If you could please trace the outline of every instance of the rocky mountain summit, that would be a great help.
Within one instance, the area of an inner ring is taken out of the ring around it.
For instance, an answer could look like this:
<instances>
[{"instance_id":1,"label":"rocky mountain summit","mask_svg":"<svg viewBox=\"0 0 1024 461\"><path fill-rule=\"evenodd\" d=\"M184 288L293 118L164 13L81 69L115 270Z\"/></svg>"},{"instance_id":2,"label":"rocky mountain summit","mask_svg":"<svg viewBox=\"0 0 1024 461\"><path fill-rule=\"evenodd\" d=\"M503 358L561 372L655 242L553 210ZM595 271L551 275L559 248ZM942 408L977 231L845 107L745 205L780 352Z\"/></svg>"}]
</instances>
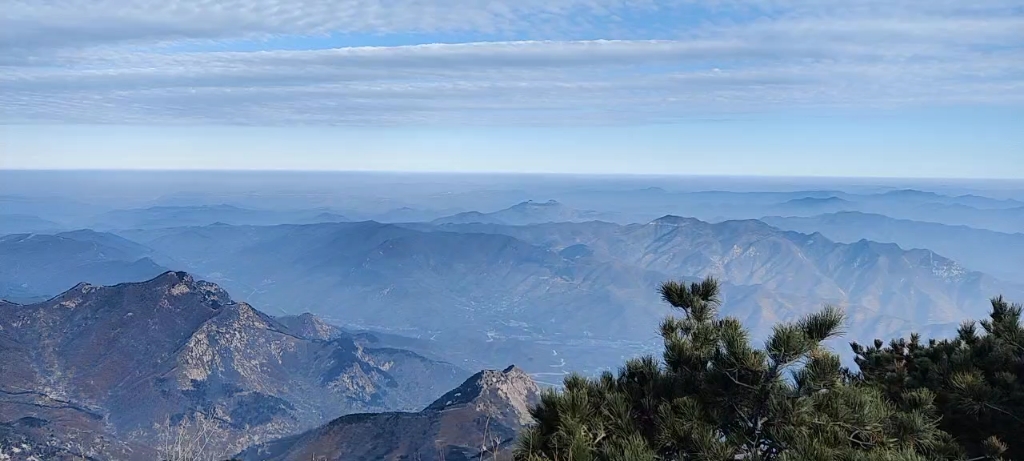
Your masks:
<instances>
[{"instance_id":1,"label":"rocky mountain summit","mask_svg":"<svg viewBox=\"0 0 1024 461\"><path fill-rule=\"evenodd\" d=\"M397 412L347 415L311 431L253 447L238 456L245 461L303 461L312 459L334 461L369 461L411 459L428 461L437 460L455 461L478 459L510 459L513 444L520 429L533 422L528 409L540 402L540 394L536 383L519 367L511 366L503 370L486 370L478 373L419 412L411 413Z\"/></svg>"},{"instance_id":2,"label":"rocky mountain summit","mask_svg":"<svg viewBox=\"0 0 1024 461\"><path fill-rule=\"evenodd\" d=\"M276 317L276 320L287 327L296 334L307 339L324 340L331 340L346 336L342 329L326 322L322 319L310 313L305 313L300 315Z\"/></svg>"},{"instance_id":3,"label":"rocky mountain summit","mask_svg":"<svg viewBox=\"0 0 1024 461\"><path fill-rule=\"evenodd\" d=\"M0 304L0 437L27 450L59 449L81 454L107 445L94 459L153 459L152 450L168 430L201 414L210 419L213 431L233 452L255 443L310 429L345 414L372 411L410 410L422 407L466 376L459 368L398 349L372 349L346 338L316 339L294 330L244 303L235 302L217 285L197 280L185 272L167 272L149 281L105 287L81 284L48 301L32 305Z\"/></svg>"}]
</instances>

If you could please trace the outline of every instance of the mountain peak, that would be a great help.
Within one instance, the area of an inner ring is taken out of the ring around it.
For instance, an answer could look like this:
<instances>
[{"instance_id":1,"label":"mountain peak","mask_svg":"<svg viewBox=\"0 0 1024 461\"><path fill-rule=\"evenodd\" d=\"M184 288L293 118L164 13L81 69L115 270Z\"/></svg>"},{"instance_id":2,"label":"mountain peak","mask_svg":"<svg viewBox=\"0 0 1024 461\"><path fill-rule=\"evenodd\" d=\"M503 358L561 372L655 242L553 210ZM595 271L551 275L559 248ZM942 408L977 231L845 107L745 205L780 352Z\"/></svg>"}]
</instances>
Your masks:
<instances>
[{"instance_id":1,"label":"mountain peak","mask_svg":"<svg viewBox=\"0 0 1024 461\"><path fill-rule=\"evenodd\" d=\"M149 280L138 282L131 282L108 286L94 284L85 282L81 282L51 299L67 307L77 306L85 301L87 296L95 295L104 296L120 293L126 296L139 296L143 293L162 293L171 298L190 296L196 301L213 309L218 309L223 306L233 303L228 293L216 284L200 280L198 281L189 273L181 271L167 271ZM130 295L126 293L136 293Z\"/></svg>"},{"instance_id":2,"label":"mountain peak","mask_svg":"<svg viewBox=\"0 0 1024 461\"><path fill-rule=\"evenodd\" d=\"M329 340L342 336L342 329L328 323L319 317L311 313L307 312L296 316L294 315L277 317L276 320L290 330L294 334L308 339Z\"/></svg>"},{"instance_id":3,"label":"mountain peak","mask_svg":"<svg viewBox=\"0 0 1024 461\"><path fill-rule=\"evenodd\" d=\"M74 286L66 292L80 292L85 293L89 291L96 286L86 282L79 282Z\"/></svg>"},{"instance_id":4,"label":"mountain peak","mask_svg":"<svg viewBox=\"0 0 1024 461\"><path fill-rule=\"evenodd\" d=\"M191 274L183 271L168 271L151 280L134 284L156 288L165 286L169 295L176 296L180 296L195 292L205 302L215 301L215 305L224 305L233 303L226 291L219 286L213 283L195 279Z\"/></svg>"},{"instance_id":5,"label":"mountain peak","mask_svg":"<svg viewBox=\"0 0 1024 461\"><path fill-rule=\"evenodd\" d=\"M522 202L517 206L521 207L555 207L562 206L562 204L554 199L551 199L545 202L529 200Z\"/></svg>"},{"instance_id":6,"label":"mountain peak","mask_svg":"<svg viewBox=\"0 0 1024 461\"><path fill-rule=\"evenodd\" d=\"M673 226L678 226L689 225L702 222L694 218L677 216L678 215L666 215L652 221L651 224L655 224Z\"/></svg>"},{"instance_id":7,"label":"mountain peak","mask_svg":"<svg viewBox=\"0 0 1024 461\"><path fill-rule=\"evenodd\" d=\"M788 200L785 204L798 205L810 205L833 204L841 204L852 203L848 200L834 196L829 196L827 197L804 197Z\"/></svg>"},{"instance_id":8,"label":"mountain peak","mask_svg":"<svg viewBox=\"0 0 1024 461\"><path fill-rule=\"evenodd\" d=\"M191 284L195 282L194 277L189 273L182 271L168 271L151 280L154 282L173 282Z\"/></svg>"},{"instance_id":9,"label":"mountain peak","mask_svg":"<svg viewBox=\"0 0 1024 461\"><path fill-rule=\"evenodd\" d=\"M472 376L461 385L441 397L425 409L425 411L442 411L455 407L473 405L496 415L508 411L522 424L528 424L530 417L529 409L539 401L539 388L532 378L524 371L513 364L503 370L484 370Z\"/></svg>"}]
</instances>

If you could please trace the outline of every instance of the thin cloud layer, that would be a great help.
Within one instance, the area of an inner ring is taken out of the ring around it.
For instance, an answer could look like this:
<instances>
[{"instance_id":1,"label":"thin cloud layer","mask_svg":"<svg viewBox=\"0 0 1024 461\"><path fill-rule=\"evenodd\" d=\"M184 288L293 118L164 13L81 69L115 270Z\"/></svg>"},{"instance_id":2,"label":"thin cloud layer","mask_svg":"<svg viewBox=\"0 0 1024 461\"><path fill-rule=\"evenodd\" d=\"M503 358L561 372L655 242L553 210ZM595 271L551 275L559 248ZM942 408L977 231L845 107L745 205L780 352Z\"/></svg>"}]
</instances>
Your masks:
<instances>
[{"instance_id":1,"label":"thin cloud layer","mask_svg":"<svg viewBox=\"0 0 1024 461\"><path fill-rule=\"evenodd\" d=\"M392 1L258 0L243 2L120 0L4 1L0 65L0 121L5 123L316 124L346 125L448 123L517 124L598 123L621 124L777 110L913 107L944 105L1018 105L1024 102L1024 10L1010 2L986 0L962 6L954 2L815 2L796 0L633 2L610 0L540 1ZM410 43L390 46L364 46L383 41ZM430 39L444 36L447 43L433 43Z\"/></svg>"}]
</instances>

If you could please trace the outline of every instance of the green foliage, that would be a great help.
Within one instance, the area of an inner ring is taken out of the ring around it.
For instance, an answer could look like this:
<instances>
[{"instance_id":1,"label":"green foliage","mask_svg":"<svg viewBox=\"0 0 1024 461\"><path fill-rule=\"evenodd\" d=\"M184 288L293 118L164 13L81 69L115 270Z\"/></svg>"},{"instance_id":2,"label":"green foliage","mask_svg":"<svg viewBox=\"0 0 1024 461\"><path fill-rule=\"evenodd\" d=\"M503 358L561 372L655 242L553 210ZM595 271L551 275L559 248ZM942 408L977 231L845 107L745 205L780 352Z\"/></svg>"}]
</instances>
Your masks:
<instances>
[{"instance_id":1,"label":"green foliage","mask_svg":"<svg viewBox=\"0 0 1024 461\"><path fill-rule=\"evenodd\" d=\"M661 361L649 356L627 361L617 374L607 372L593 380L575 375L566 378L562 392L547 391L532 413L538 423L522 436L515 458L524 461L786 460L898 460L902 461L952 459L958 454L949 437L938 429L939 418L933 405L934 396L928 389L914 389L892 395L854 379L842 368L839 358L821 343L840 334L845 317L840 310L829 307L796 322L777 325L762 349L751 346L750 335L736 318L719 318L719 284L710 277L702 282L688 285L669 281L661 287L662 298L684 314L680 317L669 316L660 327L665 349Z\"/></svg>"},{"instance_id":2,"label":"green foliage","mask_svg":"<svg viewBox=\"0 0 1024 461\"><path fill-rule=\"evenodd\" d=\"M967 322L961 326L955 338L922 344L917 334L908 339L895 340L884 346L882 341L876 340L873 346L865 347L856 343L851 344L861 371L860 379L890 395L925 390L936 394L936 403L942 414L941 428L955 438L967 451L972 458L993 459L1001 456L1007 459L1024 459L1024 346L1024 328L1021 324L1022 306L1008 303L1001 297L992 300L992 310L989 319L979 322L984 333L980 333L975 322Z\"/></svg>"}]
</instances>

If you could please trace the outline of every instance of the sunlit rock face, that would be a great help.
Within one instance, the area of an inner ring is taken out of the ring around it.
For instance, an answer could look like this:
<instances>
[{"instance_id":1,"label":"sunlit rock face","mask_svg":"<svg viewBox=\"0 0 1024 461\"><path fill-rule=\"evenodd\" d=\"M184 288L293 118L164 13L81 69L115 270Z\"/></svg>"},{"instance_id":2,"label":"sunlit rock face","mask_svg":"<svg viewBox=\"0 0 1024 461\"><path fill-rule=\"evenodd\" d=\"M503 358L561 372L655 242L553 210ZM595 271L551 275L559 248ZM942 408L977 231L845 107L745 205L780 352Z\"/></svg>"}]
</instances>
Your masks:
<instances>
[{"instance_id":1,"label":"sunlit rock face","mask_svg":"<svg viewBox=\"0 0 1024 461\"><path fill-rule=\"evenodd\" d=\"M452 365L430 360L406 351L368 348L347 338L317 339L293 330L244 303L236 303L217 285L197 280L184 272L167 272L149 281L105 287L81 284L46 302L31 305L3 304L0 314L0 391L11 393L0 400L0 424L32 418L34 425L5 425L12 441L29 444L47 443L33 438L52 431L62 437L77 430L104 433L110 438L151 447L158 445L163 425L202 414L213 418L218 435L236 451L244 446L308 429L353 412L420 409L467 375Z\"/></svg>"}]
</instances>

